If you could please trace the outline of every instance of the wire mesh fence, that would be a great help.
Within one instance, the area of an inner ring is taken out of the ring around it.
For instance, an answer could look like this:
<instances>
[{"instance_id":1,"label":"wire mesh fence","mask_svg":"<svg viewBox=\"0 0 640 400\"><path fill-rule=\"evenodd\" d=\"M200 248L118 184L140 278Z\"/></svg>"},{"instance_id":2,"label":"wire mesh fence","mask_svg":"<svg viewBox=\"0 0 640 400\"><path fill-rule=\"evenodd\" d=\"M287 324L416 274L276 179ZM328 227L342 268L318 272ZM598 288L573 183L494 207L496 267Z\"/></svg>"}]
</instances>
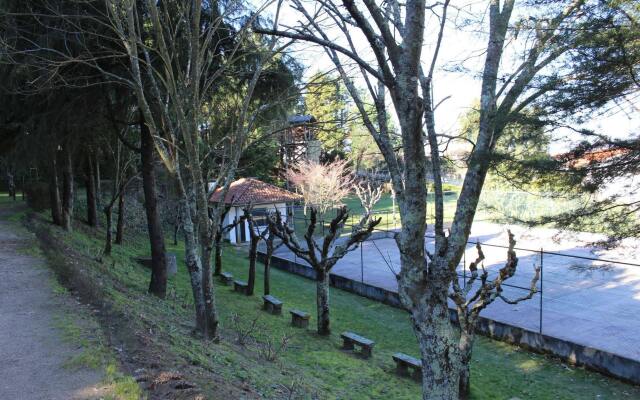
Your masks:
<instances>
[{"instance_id":1,"label":"wire mesh fence","mask_svg":"<svg viewBox=\"0 0 640 400\"><path fill-rule=\"evenodd\" d=\"M540 275L535 285L536 292L533 298L517 305L498 300L482 313L489 318L518 325L535 331L557 333L573 323L593 328L593 324L603 321L609 326L615 326L624 331L640 328L640 270L640 264L627 260L618 260L589 255L593 248L573 246L563 248L557 244L551 244L551 250L543 249L548 242L543 240L537 248L518 246L514 248L518 258L518 266L516 274L502 284L503 296L510 298L518 298L530 291L536 268L540 268ZM332 273L366 284L397 292L397 275L400 271L400 255L393 236L400 230L399 215L389 212L375 212L373 216L382 220L369 238L337 264ZM508 245L506 236L504 232L477 236L470 240L457 269L460 286L467 287L470 275L469 265L476 257L476 242L481 244L485 256L482 267L489 273L489 279L494 278L506 261ZM309 215L301 208L290 209L289 223L301 237L306 234L309 223ZM318 217L316 229L314 235L318 241L326 234L330 221L335 215L335 210L329 210ZM347 236L357 224L360 215L349 217L342 234ZM432 251L435 237L428 232L424 238L426 251ZM290 255L295 263L305 263L294 255ZM629 319L629 309L636 311ZM471 297L477 287L469 289Z\"/></svg>"}]
</instances>

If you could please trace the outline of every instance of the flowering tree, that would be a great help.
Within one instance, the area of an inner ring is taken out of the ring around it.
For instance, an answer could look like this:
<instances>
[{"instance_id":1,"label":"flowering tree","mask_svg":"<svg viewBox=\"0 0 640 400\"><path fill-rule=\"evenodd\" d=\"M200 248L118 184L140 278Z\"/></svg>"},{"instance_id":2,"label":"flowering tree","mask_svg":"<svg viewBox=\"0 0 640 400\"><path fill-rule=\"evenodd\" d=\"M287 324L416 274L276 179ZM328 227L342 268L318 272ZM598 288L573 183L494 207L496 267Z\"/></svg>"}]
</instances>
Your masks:
<instances>
[{"instance_id":1,"label":"flowering tree","mask_svg":"<svg viewBox=\"0 0 640 400\"><path fill-rule=\"evenodd\" d=\"M303 197L305 207L313 207L323 215L328 209L340 206L343 198L349 195L352 186L354 182L352 177L348 170L347 161L338 161L331 163L322 164L309 161L301 161L293 166L293 169L288 170L285 176L290 181Z\"/></svg>"}]
</instances>

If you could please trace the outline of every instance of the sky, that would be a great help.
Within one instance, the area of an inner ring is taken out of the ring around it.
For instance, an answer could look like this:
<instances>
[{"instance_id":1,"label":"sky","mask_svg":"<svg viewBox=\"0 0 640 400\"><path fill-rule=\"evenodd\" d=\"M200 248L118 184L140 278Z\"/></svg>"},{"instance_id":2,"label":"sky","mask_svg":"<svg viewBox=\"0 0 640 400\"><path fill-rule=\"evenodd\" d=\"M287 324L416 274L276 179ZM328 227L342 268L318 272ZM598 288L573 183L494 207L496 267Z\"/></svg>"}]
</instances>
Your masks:
<instances>
[{"instance_id":1,"label":"sky","mask_svg":"<svg viewBox=\"0 0 640 400\"><path fill-rule=\"evenodd\" d=\"M464 0L452 0L434 79L434 104L441 102L436 112L436 128L440 133L455 134L458 129L458 120L480 96L480 76L484 59L483 50L486 46L487 36L482 27L486 25L488 1ZM638 110L639 104L635 104L636 109L631 112L617 112L604 116L596 116L582 127L598 130L617 138L628 137L636 132L640 132L640 114ZM309 77L315 73L333 70L334 65L320 47L301 42L293 47L296 59L307 67L305 78ZM433 50L439 18L431 13L427 13L425 40L423 48L423 65L428 68ZM568 130L554 132L553 136L559 140L552 141L549 151L553 154L561 153L568 150L577 139L577 135ZM284 6L281 10L280 29L295 25L300 17L299 13L291 8L286 0ZM354 40L360 56L367 60L373 60L369 45L363 37L354 32ZM501 68L506 69L520 61L516 51L506 51ZM342 33L335 28L327 31L331 38L341 43ZM364 88L364 81L354 74L356 84ZM466 24L467 20L472 20L481 24ZM461 67L465 68L465 72L455 72ZM309 8L313 8L312 2L308 2ZM268 13L274 12L272 8Z\"/></svg>"}]
</instances>

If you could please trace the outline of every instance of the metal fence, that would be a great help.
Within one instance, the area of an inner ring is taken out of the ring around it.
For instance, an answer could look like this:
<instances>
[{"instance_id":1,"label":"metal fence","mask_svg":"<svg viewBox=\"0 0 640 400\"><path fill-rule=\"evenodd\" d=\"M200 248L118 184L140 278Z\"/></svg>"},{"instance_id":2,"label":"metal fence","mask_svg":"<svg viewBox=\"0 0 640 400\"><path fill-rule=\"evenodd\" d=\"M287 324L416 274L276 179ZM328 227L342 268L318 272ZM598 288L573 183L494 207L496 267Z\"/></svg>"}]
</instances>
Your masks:
<instances>
[{"instance_id":1,"label":"metal fence","mask_svg":"<svg viewBox=\"0 0 640 400\"><path fill-rule=\"evenodd\" d=\"M542 334L546 313L558 314L558 304L562 297L576 296L575 303L580 303L580 299L585 298L584 302L591 303L588 298L596 283L606 286L626 287L614 294L601 291L597 293L602 299L603 305L592 309L580 310L566 314L585 314L601 312L611 314L604 309L608 300L620 302L620 296L628 295L630 305L640 307L640 301L634 302L634 290L640 293L640 287L635 290L633 284L628 288L621 282L615 280L615 268L630 268L640 283L640 264L636 263L555 251L546 251L542 246L538 248L515 247L520 262L515 276L503 283L502 287L507 288L513 293L529 292L530 285L523 283L533 276L534 268L529 269L523 264L530 263L541 268L534 298L523 303L531 315L535 310L537 322L537 331ZM372 285L385 285L380 269L387 265L389 279L394 281L387 288L395 284L394 276L400 269L395 270L391 254L380 248L381 240L389 249L389 241L400 228L399 217L387 212L376 212L374 216L382 218L384 228L375 228L373 235L359 246L359 254L352 252L348 261L349 265L360 264L359 278L350 271L349 278ZM460 284L466 286L469 275L467 253L475 251L476 240L470 240L461 260L458 270ZM309 216L304 214L300 208L290 210L290 226L292 221L298 234L302 235L309 223ZM316 232L319 240L326 233L326 229L335 213L333 209L318 218ZM503 255L505 259L508 246L489 242L478 239L485 253L500 254L495 250L504 250ZM496 273L503 263L498 257L487 269L491 275ZM343 235L348 235L355 225L351 218L345 225ZM427 233L424 238L426 243L436 237ZM531 318L529 314L526 328L533 328ZM640 317L637 317L635 322L640 327ZM296 264L300 262L294 254ZM554 315L554 319L557 323L558 315ZM551 292L546 294L547 286ZM547 300L554 304L547 305ZM582 304L575 304L579 309ZM486 264L492 260L484 260Z\"/></svg>"}]
</instances>

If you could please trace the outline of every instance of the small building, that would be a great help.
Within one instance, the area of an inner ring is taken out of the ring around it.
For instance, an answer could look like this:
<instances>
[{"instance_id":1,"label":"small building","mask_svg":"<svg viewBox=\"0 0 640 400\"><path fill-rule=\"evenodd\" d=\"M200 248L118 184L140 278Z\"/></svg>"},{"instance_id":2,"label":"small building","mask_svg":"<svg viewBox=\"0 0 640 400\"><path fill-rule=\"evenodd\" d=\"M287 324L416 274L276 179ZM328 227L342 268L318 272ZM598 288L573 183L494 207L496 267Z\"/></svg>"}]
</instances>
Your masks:
<instances>
[{"instance_id":1,"label":"small building","mask_svg":"<svg viewBox=\"0 0 640 400\"><path fill-rule=\"evenodd\" d=\"M254 178L241 178L231 183L224 200L225 204L231 206L223 224L225 225L232 224L234 220L242 218L244 208L252 204L252 215L258 229L262 232L267 228L267 216L277 210L281 213L283 220L287 219L289 215L288 209L294 203L302 200L302 196L276 186L266 183ZM234 244L250 241L248 222L244 221L230 231L227 239ZM221 200L221 190L219 187L211 196L209 202L218 204Z\"/></svg>"}]
</instances>

